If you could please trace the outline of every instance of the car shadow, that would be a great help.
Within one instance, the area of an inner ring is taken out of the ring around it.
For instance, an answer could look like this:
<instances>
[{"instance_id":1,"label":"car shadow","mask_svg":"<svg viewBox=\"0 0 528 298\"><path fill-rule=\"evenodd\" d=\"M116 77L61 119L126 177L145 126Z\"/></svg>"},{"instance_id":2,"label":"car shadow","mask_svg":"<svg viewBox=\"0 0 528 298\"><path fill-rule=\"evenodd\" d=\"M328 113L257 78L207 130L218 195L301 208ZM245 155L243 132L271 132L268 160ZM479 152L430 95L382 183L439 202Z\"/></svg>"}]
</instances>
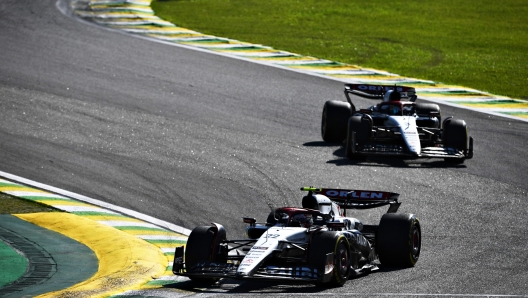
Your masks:
<instances>
[{"instance_id":1,"label":"car shadow","mask_svg":"<svg viewBox=\"0 0 528 298\"><path fill-rule=\"evenodd\" d=\"M317 293L325 291L330 287L320 286L308 282L280 280L282 281L250 280L245 281L229 279L223 279L216 283L211 285L188 280L186 281L179 281L163 285L164 288L169 288L204 294L208 293L215 294L223 293L224 294L235 294L256 292L260 292L264 291L269 294L308 293Z\"/></svg>"},{"instance_id":2,"label":"car shadow","mask_svg":"<svg viewBox=\"0 0 528 298\"><path fill-rule=\"evenodd\" d=\"M334 164L337 166L347 166L356 165L378 167L412 168L467 168L466 164L454 164L438 158L421 158L417 159L413 158L392 156L369 156L362 160L352 160L347 158L345 149L342 143L329 143L321 141L315 141L304 143L303 146L310 147L333 147L340 146L333 153L336 159L327 161L328 164Z\"/></svg>"},{"instance_id":3,"label":"car shadow","mask_svg":"<svg viewBox=\"0 0 528 298\"><path fill-rule=\"evenodd\" d=\"M378 268L378 272L391 272L405 270L410 269L407 267L392 267L381 265L378 264L379 270Z\"/></svg>"},{"instance_id":4,"label":"car shadow","mask_svg":"<svg viewBox=\"0 0 528 298\"><path fill-rule=\"evenodd\" d=\"M329 147L338 146L342 146L343 144L342 142L338 143L333 143L321 141L314 141L312 142L308 142L303 144L303 146L310 147Z\"/></svg>"}]
</instances>

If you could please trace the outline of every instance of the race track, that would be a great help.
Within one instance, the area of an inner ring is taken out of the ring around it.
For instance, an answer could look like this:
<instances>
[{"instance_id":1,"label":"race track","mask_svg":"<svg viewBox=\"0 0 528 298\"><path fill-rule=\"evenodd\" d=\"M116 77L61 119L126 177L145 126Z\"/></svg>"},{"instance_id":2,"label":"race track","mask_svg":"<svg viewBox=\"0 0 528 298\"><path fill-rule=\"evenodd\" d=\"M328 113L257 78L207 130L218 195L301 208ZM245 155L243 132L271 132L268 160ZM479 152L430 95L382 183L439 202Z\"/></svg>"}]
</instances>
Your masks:
<instances>
[{"instance_id":1,"label":"race track","mask_svg":"<svg viewBox=\"0 0 528 298\"><path fill-rule=\"evenodd\" d=\"M401 194L402 212L416 213L421 220L424 240L421 257L415 269L386 270L348 282L343 288L325 290L311 285L278 285L270 283L226 283L211 289L194 289L190 283L176 283L162 294L178 296L178 288L209 293L245 293L269 295L323 295L339 293L369 296L400 295L526 295L528 291L528 215L527 164L525 154L528 143L528 123L441 105L443 116L453 115L466 121L475 140L475 157L461 166L453 167L436 160L412 161L377 159L361 164L345 160L342 146L322 143L319 131L321 110L326 99L343 99L343 84L339 82L156 42L80 22L61 13L53 0L5 0L0 3L0 75L0 170L144 213L189 229L213 221L225 225L229 237L243 237L242 215L264 220L271 207L300 204L300 186L334 187L393 191ZM384 211L380 209L356 214L367 223L376 223ZM358 107L370 106L372 101L357 98Z\"/></svg>"}]
</instances>

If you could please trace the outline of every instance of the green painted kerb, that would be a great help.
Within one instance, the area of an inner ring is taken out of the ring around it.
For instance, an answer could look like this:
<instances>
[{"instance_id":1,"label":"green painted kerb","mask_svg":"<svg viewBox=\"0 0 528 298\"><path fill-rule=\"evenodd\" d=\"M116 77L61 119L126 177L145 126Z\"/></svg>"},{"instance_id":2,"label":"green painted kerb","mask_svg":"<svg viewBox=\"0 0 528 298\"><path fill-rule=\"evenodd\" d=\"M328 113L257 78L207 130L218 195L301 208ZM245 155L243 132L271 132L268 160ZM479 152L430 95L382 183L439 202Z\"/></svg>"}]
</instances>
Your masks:
<instances>
[{"instance_id":1,"label":"green painted kerb","mask_svg":"<svg viewBox=\"0 0 528 298\"><path fill-rule=\"evenodd\" d=\"M26 258L0 239L0 288L20 278L26 271L27 266L28 262Z\"/></svg>"}]
</instances>

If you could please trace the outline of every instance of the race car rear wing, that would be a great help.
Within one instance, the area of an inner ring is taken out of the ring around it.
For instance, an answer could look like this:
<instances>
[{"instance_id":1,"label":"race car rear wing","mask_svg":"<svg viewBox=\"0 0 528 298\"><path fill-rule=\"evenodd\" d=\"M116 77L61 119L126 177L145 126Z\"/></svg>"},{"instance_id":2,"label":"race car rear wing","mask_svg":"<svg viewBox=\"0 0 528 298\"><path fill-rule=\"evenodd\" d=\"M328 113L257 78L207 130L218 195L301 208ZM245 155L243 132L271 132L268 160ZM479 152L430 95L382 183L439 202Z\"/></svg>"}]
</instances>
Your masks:
<instances>
[{"instance_id":1,"label":"race car rear wing","mask_svg":"<svg viewBox=\"0 0 528 298\"><path fill-rule=\"evenodd\" d=\"M374 99L382 99L387 91L391 90L395 90L400 92L402 99L414 102L417 98L415 88L411 87L391 85L380 85L358 84L345 84L345 88L344 92L348 102L352 104L349 94L352 94L367 98Z\"/></svg>"},{"instance_id":2,"label":"race car rear wing","mask_svg":"<svg viewBox=\"0 0 528 298\"><path fill-rule=\"evenodd\" d=\"M325 195L346 211L348 209L369 209L389 205L388 213L395 213L401 204L398 200L400 194L391 192L359 190L341 189L330 189L324 188L304 187L300 189L304 191L309 191L309 195L312 193Z\"/></svg>"}]
</instances>

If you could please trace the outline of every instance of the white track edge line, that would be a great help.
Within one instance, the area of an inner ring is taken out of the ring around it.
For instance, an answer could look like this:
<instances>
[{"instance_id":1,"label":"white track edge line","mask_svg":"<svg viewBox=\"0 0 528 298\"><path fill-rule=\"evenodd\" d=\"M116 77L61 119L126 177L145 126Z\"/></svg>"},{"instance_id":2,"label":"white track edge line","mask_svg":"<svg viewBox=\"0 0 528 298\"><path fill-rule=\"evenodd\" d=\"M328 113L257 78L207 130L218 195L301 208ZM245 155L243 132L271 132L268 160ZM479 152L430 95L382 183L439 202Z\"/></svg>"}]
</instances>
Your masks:
<instances>
[{"instance_id":1,"label":"white track edge line","mask_svg":"<svg viewBox=\"0 0 528 298\"><path fill-rule=\"evenodd\" d=\"M67 197L92 204L101 207L112 210L155 225L187 236L190 234L191 230L185 228L153 217L145 214L111 204L82 195L58 188L34 181L18 176L0 171L0 176L26 185L58 194Z\"/></svg>"}]
</instances>

